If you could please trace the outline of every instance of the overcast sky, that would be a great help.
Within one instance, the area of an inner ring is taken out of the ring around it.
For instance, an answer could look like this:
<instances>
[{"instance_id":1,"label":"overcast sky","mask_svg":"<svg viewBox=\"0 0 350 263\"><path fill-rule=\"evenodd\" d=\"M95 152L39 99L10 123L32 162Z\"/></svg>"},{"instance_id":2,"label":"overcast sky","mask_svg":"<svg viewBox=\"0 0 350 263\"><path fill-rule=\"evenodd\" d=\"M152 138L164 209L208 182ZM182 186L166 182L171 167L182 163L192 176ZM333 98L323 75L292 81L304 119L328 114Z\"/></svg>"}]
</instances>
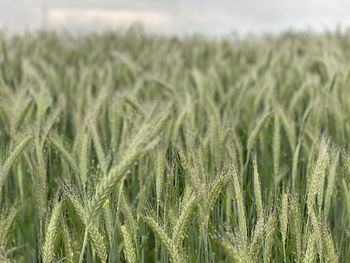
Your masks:
<instances>
[{"instance_id":1,"label":"overcast sky","mask_svg":"<svg viewBox=\"0 0 350 263\"><path fill-rule=\"evenodd\" d=\"M64 30L72 32L80 32L99 31L124 27L136 22L142 23L147 31L164 34L179 34L200 33L208 35L228 35L234 31L242 35L250 33L280 32L291 28L293 29L332 30L339 26L343 28L350 25L350 0L344 0L220 0L133 0L60 0L0 0L0 27L5 28L9 32L19 32L44 28Z\"/></svg>"}]
</instances>

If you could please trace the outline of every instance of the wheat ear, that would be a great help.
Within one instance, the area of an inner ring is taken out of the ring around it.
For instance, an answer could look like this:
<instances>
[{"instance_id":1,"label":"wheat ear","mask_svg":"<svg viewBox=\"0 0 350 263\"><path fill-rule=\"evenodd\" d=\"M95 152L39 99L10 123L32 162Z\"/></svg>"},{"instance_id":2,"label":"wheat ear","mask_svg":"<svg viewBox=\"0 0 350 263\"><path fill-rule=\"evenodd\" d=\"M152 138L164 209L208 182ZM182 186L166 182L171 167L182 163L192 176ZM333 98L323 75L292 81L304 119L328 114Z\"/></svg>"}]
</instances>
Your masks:
<instances>
[{"instance_id":1,"label":"wheat ear","mask_svg":"<svg viewBox=\"0 0 350 263\"><path fill-rule=\"evenodd\" d=\"M58 232L59 225L59 221L61 216L62 206L62 202L60 201L56 201L53 207L48 225L46 231L45 237L42 249L42 253L43 261L45 263L50 263L55 261L54 248L55 242Z\"/></svg>"},{"instance_id":2,"label":"wheat ear","mask_svg":"<svg viewBox=\"0 0 350 263\"><path fill-rule=\"evenodd\" d=\"M136 257L136 251L133 243L133 239L126 225L122 225L124 226L121 226L121 230L124 242L124 252L126 259L128 263L135 263L137 262Z\"/></svg>"},{"instance_id":3,"label":"wheat ear","mask_svg":"<svg viewBox=\"0 0 350 263\"><path fill-rule=\"evenodd\" d=\"M149 215L143 217L144 220L147 224L152 230L158 238L158 239L168 253L173 263L183 263L184 259L184 257L178 248L173 242L165 231L163 227L159 225L159 223L155 220L153 216Z\"/></svg>"},{"instance_id":4,"label":"wheat ear","mask_svg":"<svg viewBox=\"0 0 350 263\"><path fill-rule=\"evenodd\" d=\"M2 167L0 170L0 189L3 187L7 177L8 173L9 173L12 166L15 161L25 148L32 140L34 137L34 135L33 134L29 134L21 140L21 141L10 154L7 158Z\"/></svg>"}]
</instances>

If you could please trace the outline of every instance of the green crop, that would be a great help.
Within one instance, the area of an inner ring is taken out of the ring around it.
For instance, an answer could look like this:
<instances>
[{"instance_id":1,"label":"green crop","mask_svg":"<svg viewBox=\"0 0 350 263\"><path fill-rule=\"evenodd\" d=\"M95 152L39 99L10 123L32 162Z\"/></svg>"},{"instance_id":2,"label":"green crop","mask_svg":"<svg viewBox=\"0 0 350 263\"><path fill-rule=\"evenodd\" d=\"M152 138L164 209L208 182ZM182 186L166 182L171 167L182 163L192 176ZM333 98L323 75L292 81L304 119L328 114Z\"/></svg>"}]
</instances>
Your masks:
<instances>
[{"instance_id":1,"label":"green crop","mask_svg":"<svg viewBox=\"0 0 350 263\"><path fill-rule=\"evenodd\" d=\"M350 48L350 34L337 32L321 34L287 32L277 36L248 37L244 39L210 39L198 36L184 38L149 35L133 28L125 31L76 37L48 32L11 37L0 35L0 262L180 262L348 262L350 258Z\"/></svg>"}]
</instances>

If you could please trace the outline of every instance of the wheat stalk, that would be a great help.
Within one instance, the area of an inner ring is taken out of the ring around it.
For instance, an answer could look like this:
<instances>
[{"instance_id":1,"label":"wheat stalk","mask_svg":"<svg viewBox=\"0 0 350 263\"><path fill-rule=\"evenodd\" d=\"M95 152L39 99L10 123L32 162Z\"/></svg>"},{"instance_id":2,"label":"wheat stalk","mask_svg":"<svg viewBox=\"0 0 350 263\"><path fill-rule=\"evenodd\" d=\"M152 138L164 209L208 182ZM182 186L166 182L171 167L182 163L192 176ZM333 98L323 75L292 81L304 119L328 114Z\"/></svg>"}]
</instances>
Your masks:
<instances>
[{"instance_id":1,"label":"wheat stalk","mask_svg":"<svg viewBox=\"0 0 350 263\"><path fill-rule=\"evenodd\" d=\"M17 208L13 207L8 213L4 213L2 210L0 213L0 230L1 228L0 237L0 247L5 248L7 245L9 241L9 239L10 233L13 227L16 216L17 216L18 210Z\"/></svg>"},{"instance_id":2,"label":"wheat stalk","mask_svg":"<svg viewBox=\"0 0 350 263\"><path fill-rule=\"evenodd\" d=\"M158 150L157 154L156 165L156 177L155 175L156 181L156 196L158 205L158 207L161 200L162 192L163 194L164 176L164 171L165 167L164 154L162 150Z\"/></svg>"},{"instance_id":3,"label":"wheat stalk","mask_svg":"<svg viewBox=\"0 0 350 263\"><path fill-rule=\"evenodd\" d=\"M254 145L256 141L260 131L263 127L265 123L271 115L271 113L269 112L267 113L261 117L253 130L249 136L247 143L247 154L250 154L251 150L252 150Z\"/></svg>"},{"instance_id":4,"label":"wheat stalk","mask_svg":"<svg viewBox=\"0 0 350 263\"><path fill-rule=\"evenodd\" d=\"M65 148L61 140L54 134L50 134L48 137L48 139L53 146L57 149L57 151L61 153L62 157L66 160L73 170L75 175L77 175L79 174L79 170L77 165L73 157Z\"/></svg>"},{"instance_id":5,"label":"wheat stalk","mask_svg":"<svg viewBox=\"0 0 350 263\"><path fill-rule=\"evenodd\" d=\"M53 206L53 207L48 225L46 230L45 237L42 249L42 258L44 263L56 262L55 261L55 256L54 251L55 241L58 234L59 224L60 219L62 211L62 202L57 200Z\"/></svg>"},{"instance_id":6,"label":"wheat stalk","mask_svg":"<svg viewBox=\"0 0 350 263\"><path fill-rule=\"evenodd\" d=\"M262 240L263 240L265 228L264 218L262 217L260 217L257 222L255 226L255 227L252 239L249 250L249 252L252 258L256 260L257 258L258 253L262 244Z\"/></svg>"},{"instance_id":7,"label":"wheat stalk","mask_svg":"<svg viewBox=\"0 0 350 263\"><path fill-rule=\"evenodd\" d=\"M280 224L280 229L282 237L283 248L284 252L284 259L286 262L286 250L285 252L286 246L287 233L288 223L288 194L289 193L285 192L282 194L281 203Z\"/></svg>"},{"instance_id":8,"label":"wheat stalk","mask_svg":"<svg viewBox=\"0 0 350 263\"><path fill-rule=\"evenodd\" d=\"M290 197L290 214L289 212L291 224L290 231L291 229L292 240L294 240L296 249L295 253L296 261L301 263L302 257L301 258L302 253L302 220L299 202L298 203L298 198L295 194L291 194Z\"/></svg>"},{"instance_id":9,"label":"wheat stalk","mask_svg":"<svg viewBox=\"0 0 350 263\"><path fill-rule=\"evenodd\" d=\"M279 176L279 169L280 157L280 147L281 149L280 142L280 123L279 116L276 114L274 118L274 124L273 143L273 156L274 174L275 176Z\"/></svg>"},{"instance_id":10,"label":"wheat stalk","mask_svg":"<svg viewBox=\"0 0 350 263\"><path fill-rule=\"evenodd\" d=\"M164 247L167 251L170 256L173 263L180 263L184 261L184 257L178 248L170 238L163 228L159 224L151 215L148 215L143 218L144 220L149 226L155 234L160 242Z\"/></svg>"},{"instance_id":11,"label":"wheat stalk","mask_svg":"<svg viewBox=\"0 0 350 263\"><path fill-rule=\"evenodd\" d=\"M83 187L86 187L86 185L88 178L88 171L89 151L89 135L86 133L84 133L82 138L82 142L81 147L79 158L79 173L81 182Z\"/></svg>"},{"instance_id":12,"label":"wheat stalk","mask_svg":"<svg viewBox=\"0 0 350 263\"><path fill-rule=\"evenodd\" d=\"M275 212L272 211L268 217L267 220L265 230L264 244L263 255L264 263L270 262L271 258L271 254L273 246L274 236L276 226L275 225L276 221L276 217Z\"/></svg>"},{"instance_id":13,"label":"wheat stalk","mask_svg":"<svg viewBox=\"0 0 350 263\"><path fill-rule=\"evenodd\" d=\"M254 177L254 194L256 207L257 211L257 215L259 218L262 217L263 213L263 207L261 195L261 188L259 179L259 175L257 163L257 158L256 153L254 153L253 158Z\"/></svg>"},{"instance_id":14,"label":"wheat stalk","mask_svg":"<svg viewBox=\"0 0 350 263\"><path fill-rule=\"evenodd\" d=\"M325 195L324 208L324 214L326 218L328 216L331 205L331 201L333 196L335 184L336 174L338 163L339 158L338 157L338 152L333 153L333 157L331 163L329 174L327 187Z\"/></svg>"},{"instance_id":15,"label":"wheat stalk","mask_svg":"<svg viewBox=\"0 0 350 263\"><path fill-rule=\"evenodd\" d=\"M36 199L38 214L39 219L42 220L44 215L46 211L47 201L47 185L46 181L47 173L45 163L43 150L43 146L40 141L39 133L38 133L35 138L35 145L37 161L37 167L35 172L34 173L34 180L36 195L35 194Z\"/></svg>"},{"instance_id":16,"label":"wheat stalk","mask_svg":"<svg viewBox=\"0 0 350 263\"><path fill-rule=\"evenodd\" d=\"M67 259L68 262L73 263L75 262L75 254L73 248L73 242L67 225L64 218L61 215L60 222L60 223L62 231L62 237L64 244L65 252Z\"/></svg>"},{"instance_id":17,"label":"wheat stalk","mask_svg":"<svg viewBox=\"0 0 350 263\"><path fill-rule=\"evenodd\" d=\"M172 240L175 246L177 247L181 247L181 243L185 236L186 229L187 229L190 223L191 216L193 213L197 203L198 197L199 196L193 195L186 201L186 202L183 207L180 215L173 229Z\"/></svg>"},{"instance_id":18,"label":"wheat stalk","mask_svg":"<svg viewBox=\"0 0 350 263\"><path fill-rule=\"evenodd\" d=\"M126 259L128 263L135 263L137 262L136 257L136 252L133 243L133 239L129 232L127 228L128 227L124 225L122 226L121 227L121 231L123 236L124 244L124 251Z\"/></svg>"},{"instance_id":19,"label":"wheat stalk","mask_svg":"<svg viewBox=\"0 0 350 263\"><path fill-rule=\"evenodd\" d=\"M311 263L315 262L316 255L315 246L315 241L316 241L314 233L313 232L309 234L307 238L307 246L303 259L303 263Z\"/></svg>"},{"instance_id":20,"label":"wheat stalk","mask_svg":"<svg viewBox=\"0 0 350 263\"><path fill-rule=\"evenodd\" d=\"M0 172L0 189L3 187L7 177L8 173L9 173L12 166L15 161L25 148L32 140L34 137L34 135L33 134L29 134L23 138L20 142L14 149L7 158L3 165L2 166Z\"/></svg>"},{"instance_id":21,"label":"wheat stalk","mask_svg":"<svg viewBox=\"0 0 350 263\"><path fill-rule=\"evenodd\" d=\"M92 136L98 159L101 166L102 172L105 174L107 174L107 162L105 156L104 150L98 134L97 128L95 123L91 120L89 124L90 129Z\"/></svg>"},{"instance_id":22,"label":"wheat stalk","mask_svg":"<svg viewBox=\"0 0 350 263\"><path fill-rule=\"evenodd\" d=\"M247 229L245 211L244 205L244 201L240 184L239 182L237 173L235 167L233 167L232 172L232 176L235 193L235 199L237 204L238 210L238 218L239 230L242 238L246 243L247 237Z\"/></svg>"},{"instance_id":23,"label":"wheat stalk","mask_svg":"<svg viewBox=\"0 0 350 263\"><path fill-rule=\"evenodd\" d=\"M125 196L125 194L122 189L121 192L120 196L121 202L121 209L124 216L124 220L129 234L132 238L133 242L137 243L137 223L133 215L132 209L129 203L129 202Z\"/></svg>"}]
</instances>

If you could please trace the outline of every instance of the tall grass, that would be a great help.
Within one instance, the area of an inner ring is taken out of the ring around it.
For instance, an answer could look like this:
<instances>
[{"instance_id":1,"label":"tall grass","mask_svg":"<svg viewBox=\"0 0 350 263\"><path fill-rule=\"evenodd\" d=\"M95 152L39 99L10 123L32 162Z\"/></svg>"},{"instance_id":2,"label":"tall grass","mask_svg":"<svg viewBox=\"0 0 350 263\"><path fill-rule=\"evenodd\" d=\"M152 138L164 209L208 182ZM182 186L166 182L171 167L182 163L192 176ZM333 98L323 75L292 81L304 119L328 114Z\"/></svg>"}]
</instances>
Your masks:
<instances>
[{"instance_id":1,"label":"tall grass","mask_svg":"<svg viewBox=\"0 0 350 263\"><path fill-rule=\"evenodd\" d=\"M350 34L336 32L319 35L287 32L278 36L250 37L243 39L208 39L198 36L182 38L153 36L134 28L124 31L79 37L45 32L14 37L0 36L0 262L272 262L348 262L350 258L350 154L349 150L350 130L349 48Z\"/></svg>"}]
</instances>

